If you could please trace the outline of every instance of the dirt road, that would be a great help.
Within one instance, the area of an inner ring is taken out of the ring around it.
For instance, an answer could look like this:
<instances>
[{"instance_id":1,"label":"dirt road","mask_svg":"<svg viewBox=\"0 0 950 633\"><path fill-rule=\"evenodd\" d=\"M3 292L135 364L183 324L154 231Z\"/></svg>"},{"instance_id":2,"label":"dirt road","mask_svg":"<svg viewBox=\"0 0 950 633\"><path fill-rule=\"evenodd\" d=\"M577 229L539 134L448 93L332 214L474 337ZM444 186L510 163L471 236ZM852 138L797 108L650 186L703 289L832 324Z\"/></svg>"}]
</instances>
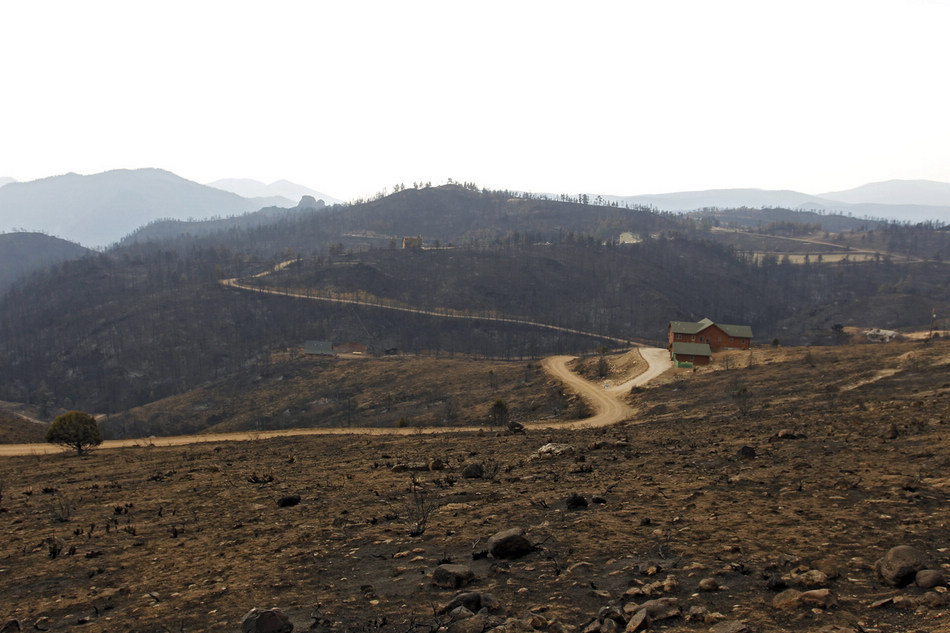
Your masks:
<instances>
[{"instance_id":1,"label":"dirt road","mask_svg":"<svg viewBox=\"0 0 950 633\"><path fill-rule=\"evenodd\" d=\"M615 424L632 416L633 411L621 398L634 386L645 384L664 372L671 366L667 351L659 348L640 348L640 353L648 364L647 370L614 387L608 389L597 383L591 383L572 372L566 365L574 356L557 356L547 358L541 363L545 370L565 383L571 389L588 401L595 414L589 418L570 423L543 421L528 422L525 426L530 429L576 429L600 427ZM97 450L134 447L159 446L174 446L199 443L255 440L289 436L318 435L402 435L476 432L486 427L360 428L335 428L294 429L159 437L104 441ZM0 457L39 455L62 452L66 449L57 445L41 443L37 444L12 444L0 445Z\"/></svg>"}]
</instances>

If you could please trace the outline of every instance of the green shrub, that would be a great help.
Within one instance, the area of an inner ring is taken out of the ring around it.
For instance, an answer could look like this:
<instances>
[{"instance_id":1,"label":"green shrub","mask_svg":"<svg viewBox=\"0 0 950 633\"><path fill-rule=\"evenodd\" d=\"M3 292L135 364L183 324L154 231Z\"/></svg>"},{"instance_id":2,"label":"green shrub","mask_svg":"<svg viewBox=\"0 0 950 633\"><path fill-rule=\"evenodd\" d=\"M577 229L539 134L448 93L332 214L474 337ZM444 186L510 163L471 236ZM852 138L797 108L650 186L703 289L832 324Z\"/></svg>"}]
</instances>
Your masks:
<instances>
[{"instance_id":1,"label":"green shrub","mask_svg":"<svg viewBox=\"0 0 950 633\"><path fill-rule=\"evenodd\" d=\"M46 436L47 442L60 444L67 447L75 449L80 456L83 452L101 444L102 438L96 421L94 417L82 411L71 411L56 418L47 431Z\"/></svg>"}]
</instances>

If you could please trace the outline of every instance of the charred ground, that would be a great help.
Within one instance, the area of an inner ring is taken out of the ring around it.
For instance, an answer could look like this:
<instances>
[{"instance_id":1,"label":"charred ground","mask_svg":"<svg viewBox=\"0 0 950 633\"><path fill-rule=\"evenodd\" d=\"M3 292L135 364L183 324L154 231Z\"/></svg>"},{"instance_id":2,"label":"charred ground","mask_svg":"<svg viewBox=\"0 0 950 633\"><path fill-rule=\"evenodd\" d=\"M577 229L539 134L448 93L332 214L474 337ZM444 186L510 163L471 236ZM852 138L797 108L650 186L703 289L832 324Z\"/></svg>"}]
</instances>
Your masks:
<instances>
[{"instance_id":1,"label":"charred ground","mask_svg":"<svg viewBox=\"0 0 950 633\"><path fill-rule=\"evenodd\" d=\"M709 617L658 619L649 630L854 631L950 631L946 593L888 586L875 577L874 561L895 545L912 544L946 572L949 481L950 348L946 342L813 348L767 348L735 355L710 369L680 372L629 395L638 412L631 422L600 430L398 437L307 437L172 448L147 447L99 452L86 457L44 456L1 461L3 542L0 548L1 617L57 630L83 622L103 631L235 630L250 607L281 607L300 630L430 631L451 619L437 611L457 593L431 584L433 568L446 561L468 564L477 578L466 589L492 593L497 600L484 627L509 622L507 630L582 630L604 606L675 597L683 612L705 606ZM481 558L488 536L508 527L523 528L536 549L520 559ZM773 601L784 586L802 589L817 576L835 598L834 605L777 607ZM462 477L463 466L476 462L485 468L482 478ZM537 456L547 442L568 446L561 455ZM411 537L421 508L428 508L423 534ZM584 497L590 505L573 509L565 503L571 492ZM299 505L278 508L279 498L299 493ZM718 590L697 591L703 578L714 578Z\"/></svg>"}]
</instances>

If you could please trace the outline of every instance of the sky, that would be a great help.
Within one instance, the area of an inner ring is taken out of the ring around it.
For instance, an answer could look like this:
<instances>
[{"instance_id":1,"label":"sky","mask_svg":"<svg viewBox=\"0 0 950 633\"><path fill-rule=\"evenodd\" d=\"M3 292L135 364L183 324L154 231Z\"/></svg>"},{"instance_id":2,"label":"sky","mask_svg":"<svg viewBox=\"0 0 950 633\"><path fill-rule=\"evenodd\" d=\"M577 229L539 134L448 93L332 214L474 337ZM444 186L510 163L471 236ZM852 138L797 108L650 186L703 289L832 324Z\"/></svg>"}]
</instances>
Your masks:
<instances>
[{"instance_id":1,"label":"sky","mask_svg":"<svg viewBox=\"0 0 950 633\"><path fill-rule=\"evenodd\" d=\"M88 174L119 168L159 167L203 184L222 178L287 179L344 200L369 197L401 183L463 181L489 188L551 193L628 195L736 187L795 190L815 194L890 179L950 180L950 36L950 0L591 1L290 1L144 0L132 2L37 0L0 6L0 175L26 181L69 172Z\"/></svg>"}]
</instances>

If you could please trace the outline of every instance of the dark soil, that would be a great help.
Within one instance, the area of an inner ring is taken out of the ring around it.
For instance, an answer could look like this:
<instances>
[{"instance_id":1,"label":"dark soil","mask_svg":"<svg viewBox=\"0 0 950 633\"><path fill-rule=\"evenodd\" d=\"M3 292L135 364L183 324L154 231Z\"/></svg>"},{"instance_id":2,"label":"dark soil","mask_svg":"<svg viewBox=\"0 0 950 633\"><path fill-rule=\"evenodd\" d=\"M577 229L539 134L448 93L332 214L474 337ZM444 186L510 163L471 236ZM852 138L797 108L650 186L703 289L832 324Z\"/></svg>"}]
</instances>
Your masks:
<instances>
[{"instance_id":1,"label":"dark soil","mask_svg":"<svg viewBox=\"0 0 950 633\"><path fill-rule=\"evenodd\" d=\"M18 619L24 631L49 624L50 630L143 631L236 631L250 608L280 607L300 630L428 632L451 622L440 610L458 591L432 585L432 571L442 562L469 564L477 579L466 589L493 593L499 603L481 623L486 630L509 621L508 630L582 631L601 609L665 596L677 598L682 615L652 622L649 631L711 631L720 619L742 623L750 631L950 631L950 610L943 589L892 588L876 578L873 563L894 545L911 544L932 558L936 569L950 570L950 439L950 345L940 343L745 352L729 366L677 373L666 382L630 394L640 414L628 423L599 430L399 437L293 437L258 441L100 451L81 458L70 455L11 458L1 461L0 620ZM802 580L810 570L820 570L836 604L779 609L772 603L781 588L809 589ZM511 527L523 528L536 550L520 559L498 560L482 555L492 534ZM572 447L560 456L536 457L537 449L551 441ZM463 478L461 468L474 461L484 465L484 478ZM698 591L703 578L715 578L717 591ZM685 618L691 607L706 607L709 616ZM297 504L278 508L278 500L299 493ZM583 504L566 502L573 492L590 502Z\"/></svg>"}]
</instances>

